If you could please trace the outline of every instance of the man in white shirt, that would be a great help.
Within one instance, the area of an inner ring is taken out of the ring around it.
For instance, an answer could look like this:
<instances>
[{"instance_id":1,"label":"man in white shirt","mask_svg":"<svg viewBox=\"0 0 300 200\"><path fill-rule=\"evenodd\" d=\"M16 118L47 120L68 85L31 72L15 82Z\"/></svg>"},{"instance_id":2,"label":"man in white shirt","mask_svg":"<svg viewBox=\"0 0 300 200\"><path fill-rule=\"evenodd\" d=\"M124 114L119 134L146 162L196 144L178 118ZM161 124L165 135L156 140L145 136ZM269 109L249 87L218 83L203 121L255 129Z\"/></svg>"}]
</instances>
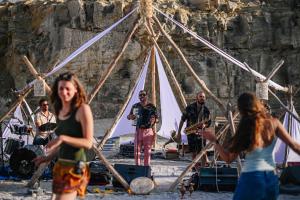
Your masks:
<instances>
[{"instance_id":1,"label":"man in white shirt","mask_svg":"<svg viewBox=\"0 0 300 200\"><path fill-rule=\"evenodd\" d=\"M35 119L35 123L37 128L36 133L36 135L33 142L33 145L46 145L49 141L54 128L53 129L53 124L57 123L56 122L56 119L54 115L54 114L49 111L49 105L47 100L46 99L42 99L39 101L40 111L36 114Z\"/></svg>"}]
</instances>

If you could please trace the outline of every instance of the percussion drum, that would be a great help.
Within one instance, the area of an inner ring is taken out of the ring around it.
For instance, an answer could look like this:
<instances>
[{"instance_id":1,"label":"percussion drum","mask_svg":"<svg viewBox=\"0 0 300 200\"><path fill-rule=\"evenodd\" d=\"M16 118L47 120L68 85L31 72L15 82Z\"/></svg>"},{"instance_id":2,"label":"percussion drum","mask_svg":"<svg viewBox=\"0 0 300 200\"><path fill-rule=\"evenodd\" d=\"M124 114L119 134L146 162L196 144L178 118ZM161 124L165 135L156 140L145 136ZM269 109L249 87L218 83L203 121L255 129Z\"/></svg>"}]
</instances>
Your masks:
<instances>
[{"instance_id":1,"label":"percussion drum","mask_svg":"<svg viewBox=\"0 0 300 200\"><path fill-rule=\"evenodd\" d=\"M145 177L139 177L134 179L133 179L130 184L130 190L135 194L140 195L144 195L148 194L153 190L155 186L153 181L149 178Z\"/></svg>"},{"instance_id":2,"label":"percussion drum","mask_svg":"<svg viewBox=\"0 0 300 200\"><path fill-rule=\"evenodd\" d=\"M14 151L10 158L9 163L13 173L21 177L27 178L33 175L35 168L35 164L31 161L38 156L40 156L44 155L44 152L42 148L38 145L25 145L24 147Z\"/></svg>"},{"instance_id":3,"label":"percussion drum","mask_svg":"<svg viewBox=\"0 0 300 200\"><path fill-rule=\"evenodd\" d=\"M6 143L5 147L4 152L5 153L10 155L11 154L16 150L20 148L24 145L25 142L22 140L14 138L8 138L5 143Z\"/></svg>"},{"instance_id":4,"label":"percussion drum","mask_svg":"<svg viewBox=\"0 0 300 200\"><path fill-rule=\"evenodd\" d=\"M21 135L28 135L32 129L32 127L25 125L13 125L14 130L14 134Z\"/></svg>"}]
</instances>

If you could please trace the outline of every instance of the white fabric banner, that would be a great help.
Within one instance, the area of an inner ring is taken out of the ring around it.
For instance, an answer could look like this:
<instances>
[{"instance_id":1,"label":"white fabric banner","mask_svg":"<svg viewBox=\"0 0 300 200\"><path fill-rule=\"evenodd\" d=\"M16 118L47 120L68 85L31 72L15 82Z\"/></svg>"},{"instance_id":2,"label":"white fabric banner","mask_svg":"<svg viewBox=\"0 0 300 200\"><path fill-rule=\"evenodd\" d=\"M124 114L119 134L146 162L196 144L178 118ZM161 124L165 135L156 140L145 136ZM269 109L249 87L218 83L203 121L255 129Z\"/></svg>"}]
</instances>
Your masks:
<instances>
[{"instance_id":1,"label":"white fabric banner","mask_svg":"<svg viewBox=\"0 0 300 200\"><path fill-rule=\"evenodd\" d=\"M15 134L16 129L17 131L17 127L19 127L25 126L25 124L26 124L23 118L22 112L19 104L16 109L13 116L9 121L5 129L4 128L3 137L5 138L4 141L4 148L3 146L4 150L6 145L9 139L14 139L21 140L25 142L25 146L27 144L32 144L33 140L33 137L28 135L21 135Z\"/></svg>"},{"instance_id":2,"label":"white fabric banner","mask_svg":"<svg viewBox=\"0 0 300 200\"><path fill-rule=\"evenodd\" d=\"M129 13L118 21L105 30L95 36L85 43L70 55L60 63L51 71L48 73L47 73L45 77L48 77L54 74L77 56L88 48L97 41L99 40L107 34L113 29L117 26L132 14L138 9L136 8ZM30 82L28 86L33 86L36 80L35 80L31 82Z\"/></svg>"},{"instance_id":3,"label":"white fabric banner","mask_svg":"<svg viewBox=\"0 0 300 200\"><path fill-rule=\"evenodd\" d=\"M159 54L155 47L155 53L159 79L160 92L161 118L160 120L162 125L161 126L160 130L158 132L159 135L165 138L170 138L171 132L173 130L178 131L179 125L181 118L182 113L179 107L169 82L168 80ZM187 143L187 138L183 131L181 133L182 137L182 141L183 143ZM186 127L184 123L182 131Z\"/></svg>"},{"instance_id":4,"label":"white fabric banner","mask_svg":"<svg viewBox=\"0 0 300 200\"><path fill-rule=\"evenodd\" d=\"M248 71L247 67L241 62L225 52L198 35L194 32L190 30L180 23L164 13L158 9L159 8L154 7L155 10L171 21L179 27L183 29L184 31L188 33L196 39L216 52L220 55L224 57L241 68L247 71ZM284 88L278 84L270 80L269 79L268 83L275 88L279 89L280 90L285 90L285 88ZM251 68L252 73L256 76L264 80L266 77L252 69Z\"/></svg>"},{"instance_id":5,"label":"white fabric banner","mask_svg":"<svg viewBox=\"0 0 300 200\"><path fill-rule=\"evenodd\" d=\"M278 138L275 145L274 150L275 162L279 164L281 164L285 161L284 160L286 145L282 140ZM291 123L291 137L299 143L300 143L300 123L292 117ZM287 162L300 162L300 156L293 151L292 149L288 148L288 151ZM288 130L288 123L289 113L286 113L284 119L283 124L286 130ZM292 110L294 114L298 117L298 115L294 107L293 106Z\"/></svg>"},{"instance_id":6,"label":"white fabric banner","mask_svg":"<svg viewBox=\"0 0 300 200\"><path fill-rule=\"evenodd\" d=\"M139 102L138 94L140 90L143 90L144 88L147 72L150 60L150 54L149 52L148 57L143 67L142 72L138 78L139 81L137 83L135 87L135 89L132 96L127 105L121 117L118 119L117 120L116 126L112 128L110 138L114 137L118 137L122 135L129 134L134 134L135 132L135 126L132 126L132 121L127 119L128 114L129 115L132 105L138 102Z\"/></svg>"}]
</instances>

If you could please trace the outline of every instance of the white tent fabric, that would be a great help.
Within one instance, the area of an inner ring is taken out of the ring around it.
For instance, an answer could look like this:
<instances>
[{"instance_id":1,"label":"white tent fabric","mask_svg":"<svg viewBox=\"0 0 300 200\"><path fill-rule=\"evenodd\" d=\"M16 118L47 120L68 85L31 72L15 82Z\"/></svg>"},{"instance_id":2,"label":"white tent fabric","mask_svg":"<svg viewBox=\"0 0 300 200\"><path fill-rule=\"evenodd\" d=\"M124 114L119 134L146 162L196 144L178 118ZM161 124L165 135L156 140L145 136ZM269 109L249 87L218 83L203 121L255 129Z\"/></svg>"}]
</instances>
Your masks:
<instances>
[{"instance_id":1,"label":"white tent fabric","mask_svg":"<svg viewBox=\"0 0 300 200\"><path fill-rule=\"evenodd\" d=\"M13 133L15 129L14 127L17 126L24 126L25 124L21 110L21 106L19 104L16 109L13 116L9 121L6 128L4 129L3 136L5 138L4 141L4 149L6 145L8 139L19 139L24 141L26 146L27 143L28 144L32 144L33 139L32 136L23 135L21 136Z\"/></svg>"},{"instance_id":2,"label":"white tent fabric","mask_svg":"<svg viewBox=\"0 0 300 200\"><path fill-rule=\"evenodd\" d=\"M111 135L110 138L114 137L118 137L122 135L135 133L135 126L132 126L130 121L127 119L127 116L130 112L132 105L138 102L139 102L138 95L139 91L144 89L145 82L149 64L150 60L150 54L148 54L148 57L143 67L142 72L138 78L139 80L136 85L133 94L126 107L121 117L118 119L117 120L116 126L113 127L111 131Z\"/></svg>"},{"instance_id":3,"label":"white tent fabric","mask_svg":"<svg viewBox=\"0 0 300 200\"><path fill-rule=\"evenodd\" d=\"M177 102L166 75L161 59L156 49L155 48L155 53L159 79L160 93L161 116L160 120L162 125L161 126L160 130L158 132L159 135L165 138L170 138L170 130L174 130L178 131L178 129L182 113L179 107ZM187 139L186 135L182 132L182 141L183 143L187 143ZM185 125L185 123L183 127L184 129Z\"/></svg>"},{"instance_id":4,"label":"white tent fabric","mask_svg":"<svg viewBox=\"0 0 300 200\"><path fill-rule=\"evenodd\" d=\"M275 162L279 164L282 164L284 161L284 157L285 153L286 145L282 140L278 138L274 149ZM291 124L291 137L298 142L300 142L300 123L292 117ZM288 151L287 162L300 162L300 156L293 151L292 149L288 148ZM283 124L286 130L288 130L288 123L289 113L286 113L284 119ZM298 117L298 115L296 111L293 106L292 110L294 114Z\"/></svg>"}]
</instances>

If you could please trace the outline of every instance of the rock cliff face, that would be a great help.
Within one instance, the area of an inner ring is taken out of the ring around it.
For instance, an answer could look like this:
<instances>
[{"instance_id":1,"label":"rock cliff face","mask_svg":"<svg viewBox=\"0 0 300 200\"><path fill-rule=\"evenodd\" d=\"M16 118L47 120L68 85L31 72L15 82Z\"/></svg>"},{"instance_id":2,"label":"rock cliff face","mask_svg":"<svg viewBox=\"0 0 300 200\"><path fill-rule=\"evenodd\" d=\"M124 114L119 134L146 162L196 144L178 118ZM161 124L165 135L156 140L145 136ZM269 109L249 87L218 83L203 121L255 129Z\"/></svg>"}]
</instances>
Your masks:
<instances>
[{"instance_id":1,"label":"rock cliff face","mask_svg":"<svg viewBox=\"0 0 300 200\"><path fill-rule=\"evenodd\" d=\"M10 91L14 88L21 89L33 78L20 56L25 54L40 73L47 73L59 59L60 62L94 35L104 30L131 10L136 4L136 0L97 0L41 1L33 0L31 1L21 1L15 4L2 2L0 6L0 109L2 114L10 103L15 97ZM242 62L247 62L254 70L267 75L281 58L286 62L272 80L284 86L289 84L299 87L300 65L300 2L296 0L268 0L264 1L240 0L225 1L221 0L201 0L197 1L189 0L158 0L154 3L160 9L195 32ZM217 54L165 19L161 15L157 14L167 31L182 50L186 57L197 73L214 93L225 102L234 100L241 92L255 90L255 81L249 74ZM115 116L133 84L144 61L145 51L150 46L144 29L140 28L134 36L125 53L110 77L91 104L96 118L111 118ZM77 73L89 93L100 78L120 48L128 30L132 27L135 16L132 16L106 36L69 63L63 70L71 70ZM200 88L188 72L186 68L162 35L158 41L168 59L187 98L191 100ZM220 112L213 102L209 100L209 105L216 115ZM37 97L29 96L28 100L33 106L38 101ZM297 107L300 99L299 95L294 98ZM274 108L279 107L277 103L270 101ZM52 83L54 77L50 77L47 82Z\"/></svg>"}]
</instances>

